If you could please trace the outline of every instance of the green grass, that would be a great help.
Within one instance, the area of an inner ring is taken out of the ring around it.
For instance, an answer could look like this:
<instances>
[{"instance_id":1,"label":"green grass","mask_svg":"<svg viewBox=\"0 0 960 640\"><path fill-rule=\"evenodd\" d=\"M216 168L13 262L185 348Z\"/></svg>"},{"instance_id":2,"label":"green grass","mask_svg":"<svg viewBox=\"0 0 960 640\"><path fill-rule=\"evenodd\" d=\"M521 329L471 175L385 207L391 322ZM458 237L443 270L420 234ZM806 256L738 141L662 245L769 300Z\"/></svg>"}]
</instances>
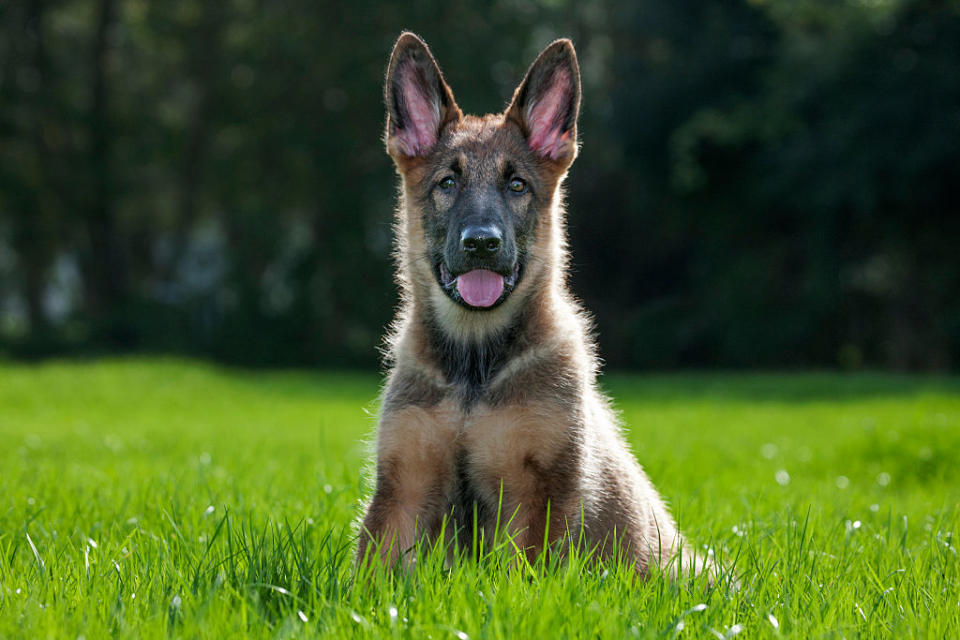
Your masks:
<instances>
[{"instance_id":1,"label":"green grass","mask_svg":"<svg viewBox=\"0 0 960 640\"><path fill-rule=\"evenodd\" d=\"M955 544L960 522L960 383L957 379L827 374L608 376L604 381L623 414L634 451L671 505L691 543L724 558L740 577L740 587L635 580L623 566L594 567L577 557L564 566L522 566L505 545L488 557L446 569L437 550L423 549L416 573L354 577L352 528L364 493L363 473L379 381L375 375L236 371L168 359L32 365L0 364L0 638L98 638L379 636L419 638L702 637L948 637L960 635L960 571Z\"/></svg>"}]
</instances>

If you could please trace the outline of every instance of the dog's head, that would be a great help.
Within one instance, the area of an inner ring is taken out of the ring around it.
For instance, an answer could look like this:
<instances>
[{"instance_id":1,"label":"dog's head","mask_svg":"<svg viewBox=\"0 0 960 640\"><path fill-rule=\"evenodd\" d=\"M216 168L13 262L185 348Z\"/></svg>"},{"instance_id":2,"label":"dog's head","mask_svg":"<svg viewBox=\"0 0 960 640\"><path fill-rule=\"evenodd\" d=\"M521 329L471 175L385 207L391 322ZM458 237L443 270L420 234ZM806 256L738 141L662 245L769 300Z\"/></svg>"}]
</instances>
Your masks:
<instances>
[{"instance_id":1,"label":"dog's head","mask_svg":"<svg viewBox=\"0 0 960 640\"><path fill-rule=\"evenodd\" d=\"M395 45L388 68L385 89L387 113L386 146L404 180L404 227L406 242L402 257L416 286L423 287L435 306L449 306L448 312L482 314L499 308L538 285L537 273L556 259L560 241L556 220L559 183L577 153L576 126L580 97L579 67L571 41L559 40L547 47L532 64L504 113L479 117L463 115L426 44L411 33L403 33Z\"/></svg>"}]
</instances>

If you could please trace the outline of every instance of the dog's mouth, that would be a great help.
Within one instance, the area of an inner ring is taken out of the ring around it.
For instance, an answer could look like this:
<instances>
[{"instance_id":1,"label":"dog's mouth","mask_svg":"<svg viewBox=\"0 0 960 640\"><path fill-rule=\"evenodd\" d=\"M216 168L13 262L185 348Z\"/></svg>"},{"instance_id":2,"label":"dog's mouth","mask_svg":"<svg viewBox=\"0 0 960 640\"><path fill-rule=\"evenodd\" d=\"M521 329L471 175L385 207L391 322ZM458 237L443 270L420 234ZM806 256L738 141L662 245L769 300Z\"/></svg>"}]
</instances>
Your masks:
<instances>
[{"instance_id":1,"label":"dog's mouth","mask_svg":"<svg viewBox=\"0 0 960 640\"><path fill-rule=\"evenodd\" d=\"M522 265L518 260L510 273L504 274L486 269L475 269L455 275L450 272L444 261L440 260L435 267L438 282L446 294L457 303L470 309L481 310L493 309L503 303L516 288L522 273Z\"/></svg>"}]
</instances>

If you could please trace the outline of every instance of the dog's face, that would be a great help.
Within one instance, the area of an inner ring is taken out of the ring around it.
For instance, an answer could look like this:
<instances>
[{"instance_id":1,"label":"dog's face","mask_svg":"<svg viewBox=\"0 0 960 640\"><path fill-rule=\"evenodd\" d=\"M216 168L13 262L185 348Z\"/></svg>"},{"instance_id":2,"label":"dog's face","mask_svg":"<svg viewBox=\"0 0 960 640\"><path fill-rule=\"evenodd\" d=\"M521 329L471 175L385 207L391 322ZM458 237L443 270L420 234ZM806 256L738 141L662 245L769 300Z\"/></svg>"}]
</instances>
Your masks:
<instances>
[{"instance_id":1,"label":"dog's face","mask_svg":"<svg viewBox=\"0 0 960 640\"><path fill-rule=\"evenodd\" d=\"M408 260L430 276L432 283L451 303L474 313L498 308L525 286L525 276L547 225L559 182L576 155L576 122L580 95L578 63L570 41L556 41L541 53L514 94L512 102L503 113L481 117L463 116L426 45L413 34L402 34L394 49L387 74L385 93L387 109L386 147L404 178L407 215L418 218L409 221Z\"/></svg>"}]
</instances>

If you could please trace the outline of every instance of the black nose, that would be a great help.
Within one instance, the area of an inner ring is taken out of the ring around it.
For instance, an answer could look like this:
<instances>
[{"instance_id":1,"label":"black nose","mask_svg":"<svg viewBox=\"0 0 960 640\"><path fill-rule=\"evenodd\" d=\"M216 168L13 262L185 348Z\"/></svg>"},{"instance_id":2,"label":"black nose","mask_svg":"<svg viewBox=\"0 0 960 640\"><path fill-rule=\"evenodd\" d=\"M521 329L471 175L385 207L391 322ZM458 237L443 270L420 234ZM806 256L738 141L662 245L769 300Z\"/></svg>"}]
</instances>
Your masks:
<instances>
[{"instance_id":1,"label":"black nose","mask_svg":"<svg viewBox=\"0 0 960 640\"><path fill-rule=\"evenodd\" d=\"M467 227L462 231L460 241L462 250L469 255L477 257L486 257L494 254L499 250L502 243L502 232L494 226L485 225L483 226L471 226Z\"/></svg>"}]
</instances>

